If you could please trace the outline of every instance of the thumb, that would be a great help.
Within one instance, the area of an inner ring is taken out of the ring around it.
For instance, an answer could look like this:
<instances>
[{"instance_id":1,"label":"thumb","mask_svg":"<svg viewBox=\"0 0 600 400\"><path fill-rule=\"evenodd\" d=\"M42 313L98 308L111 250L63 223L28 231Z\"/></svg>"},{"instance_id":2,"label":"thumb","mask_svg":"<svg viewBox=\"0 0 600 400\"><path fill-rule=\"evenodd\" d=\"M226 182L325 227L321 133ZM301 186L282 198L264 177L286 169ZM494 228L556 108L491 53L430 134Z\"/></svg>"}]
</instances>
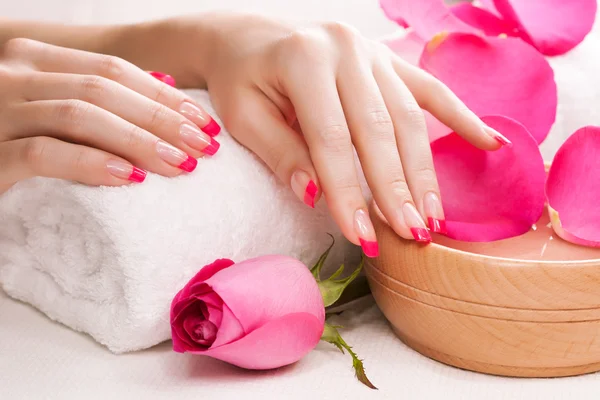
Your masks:
<instances>
[{"instance_id":1,"label":"thumb","mask_svg":"<svg viewBox=\"0 0 600 400\"><path fill-rule=\"evenodd\" d=\"M316 172L311 159L308 147L298 126L295 130L287 124L285 118L276 106L267 98L262 95L251 95L239 101L243 106L235 107L235 117L230 127L232 135L243 145L255 153L275 174L279 179L290 187L297 197L307 205L313 208L320 197L321 192Z\"/></svg>"}]
</instances>

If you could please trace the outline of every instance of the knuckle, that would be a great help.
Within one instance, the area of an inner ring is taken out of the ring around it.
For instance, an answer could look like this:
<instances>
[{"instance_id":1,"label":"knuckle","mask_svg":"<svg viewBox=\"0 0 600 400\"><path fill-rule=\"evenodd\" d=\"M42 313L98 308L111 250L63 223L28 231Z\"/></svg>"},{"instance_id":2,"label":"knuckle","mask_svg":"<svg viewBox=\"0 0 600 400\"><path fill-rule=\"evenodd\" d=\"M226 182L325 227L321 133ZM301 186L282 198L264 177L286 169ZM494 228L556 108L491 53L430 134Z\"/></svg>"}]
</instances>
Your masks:
<instances>
[{"instance_id":1,"label":"knuckle","mask_svg":"<svg viewBox=\"0 0 600 400\"><path fill-rule=\"evenodd\" d=\"M99 64L100 71L99 75L109 79L117 82L121 81L128 67L128 63L124 60L120 58L114 56L106 55L100 55L101 58Z\"/></svg>"},{"instance_id":2,"label":"knuckle","mask_svg":"<svg viewBox=\"0 0 600 400\"><path fill-rule=\"evenodd\" d=\"M37 49L44 45L44 43L33 40L25 38L14 38L7 41L2 48L2 53L5 57L10 58L17 58Z\"/></svg>"},{"instance_id":3,"label":"knuckle","mask_svg":"<svg viewBox=\"0 0 600 400\"><path fill-rule=\"evenodd\" d=\"M130 124L123 134L123 138L126 148L138 148L144 145L146 136L144 130L135 125Z\"/></svg>"},{"instance_id":4,"label":"knuckle","mask_svg":"<svg viewBox=\"0 0 600 400\"><path fill-rule=\"evenodd\" d=\"M24 146L22 152L22 158L26 164L34 171L39 174L42 171L44 162L48 149L49 139L45 137L33 137L28 140Z\"/></svg>"},{"instance_id":5,"label":"knuckle","mask_svg":"<svg viewBox=\"0 0 600 400\"><path fill-rule=\"evenodd\" d=\"M101 98L105 96L110 84L108 79L98 76L84 76L81 80L81 99L88 101Z\"/></svg>"},{"instance_id":6,"label":"knuckle","mask_svg":"<svg viewBox=\"0 0 600 400\"><path fill-rule=\"evenodd\" d=\"M169 86L165 84L159 84L158 87L156 94L152 98L155 102L163 104L166 104L171 90L170 86ZM183 99L181 99L182 103Z\"/></svg>"},{"instance_id":7,"label":"knuckle","mask_svg":"<svg viewBox=\"0 0 600 400\"><path fill-rule=\"evenodd\" d=\"M71 99L71 100L62 101L57 109L57 120L60 126L72 129L76 129L82 126L91 109L91 104L85 102L80 100Z\"/></svg>"},{"instance_id":8,"label":"knuckle","mask_svg":"<svg viewBox=\"0 0 600 400\"><path fill-rule=\"evenodd\" d=\"M323 40L318 34L313 31L307 30L297 30L288 36L286 43L289 51L285 53L284 62L286 58L289 64L290 58L293 60L298 60L311 63L314 62L319 62L322 58Z\"/></svg>"},{"instance_id":9,"label":"knuckle","mask_svg":"<svg viewBox=\"0 0 600 400\"><path fill-rule=\"evenodd\" d=\"M423 111L415 101L409 101L404 104L404 122L409 128L416 129L424 129L426 125L425 118Z\"/></svg>"},{"instance_id":10,"label":"knuckle","mask_svg":"<svg viewBox=\"0 0 600 400\"><path fill-rule=\"evenodd\" d=\"M411 197L407 182L404 174L400 173L392 174L387 184L391 191L394 195L403 199L410 199Z\"/></svg>"},{"instance_id":11,"label":"knuckle","mask_svg":"<svg viewBox=\"0 0 600 400\"><path fill-rule=\"evenodd\" d=\"M150 113L150 126L155 129L156 129L164 125L169 119L170 109L158 103L155 103L150 106L149 115Z\"/></svg>"},{"instance_id":12,"label":"knuckle","mask_svg":"<svg viewBox=\"0 0 600 400\"><path fill-rule=\"evenodd\" d=\"M374 109L367 112L368 118L368 122L369 130L375 135L381 138L389 138L393 137L394 125L390 115L387 109L380 108L378 109Z\"/></svg>"},{"instance_id":13,"label":"knuckle","mask_svg":"<svg viewBox=\"0 0 600 400\"><path fill-rule=\"evenodd\" d=\"M331 149L347 148L350 143L350 135L348 127L344 124L331 124L324 127L320 130L319 137L324 147Z\"/></svg>"},{"instance_id":14,"label":"knuckle","mask_svg":"<svg viewBox=\"0 0 600 400\"><path fill-rule=\"evenodd\" d=\"M431 163L432 161L419 163L417 167L416 166L413 172L415 179L420 185L427 186L437 187L436 172L434 167Z\"/></svg>"},{"instance_id":15,"label":"knuckle","mask_svg":"<svg viewBox=\"0 0 600 400\"><path fill-rule=\"evenodd\" d=\"M326 31L336 39L345 42L352 42L358 37L358 33L355 28L342 22L336 21L328 22L323 25Z\"/></svg>"}]
</instances>

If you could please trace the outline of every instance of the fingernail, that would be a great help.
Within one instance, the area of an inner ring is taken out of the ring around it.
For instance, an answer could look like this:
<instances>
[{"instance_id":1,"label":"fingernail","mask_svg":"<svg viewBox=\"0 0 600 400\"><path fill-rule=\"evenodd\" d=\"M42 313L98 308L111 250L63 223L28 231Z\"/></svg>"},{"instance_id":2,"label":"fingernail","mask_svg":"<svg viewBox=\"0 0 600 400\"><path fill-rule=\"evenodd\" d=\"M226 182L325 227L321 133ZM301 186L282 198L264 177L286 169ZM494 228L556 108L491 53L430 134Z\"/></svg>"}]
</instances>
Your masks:
<instances>
[{"instance_id":1,"label":"fingernail","mask_svg":"<svg viewBox=\"0 0 600 400\"><path fill-rule=\"evenodd\" d=\"M423 219L415 207L415 206L410 203L405 203L403 206L403 214L405 222L408 226L415 240L419 242L426 242L428 243L432 241L432 239Z\"/></svg>"},{"instance_id":2,"label":"fingernail","mask_svg":"<svg viewBox=\"0 0 600 400\"><path fill-rule=\"evenodd\" d=\"M318 188L316 184L306 172L301 170L298 170L293 173L290 184L294 192L298 198L302 199L305 204L312 208L316 207L315 206L315 199L318 192Z\"/></svg>"},{"instance_id":3,"label":"fingernail","mask_svg":"<svg viewBox=\"0 0 600 400\"><path fill-rule=\"evenodd\" d=\"M500 133L492 128L488 126L484 126L484 131L490 136L500 143L501 145L510 147L511 145L512 147L512 142Z\"/></svg>"},{"instance_id":4,"label":"fingernail","mask_svg":"<svg viewBox=\"0 0 600 400\"><path fill-rule=\"evenodd\" d=\"M175 79L170 75L159 72L153 71L147 71L150 75L159 80L173 87L177 86L176 85Z\"/></svg>"},{"instance_id":5,"label":"fingernail","mask_svg":"<svg viewBox=\"0 0 600 400\"><path fill-rule=\"evenodd\" d=\"M114 176L121 179L126 179L133 182L140 183L144 181L146 177L147 172L139 168L135 167L129 163L119 160L109 160L106 165L110 173Z\"/></svg>"},{"instance_id":6,"label":"fingernail","mask_svg":"<svg viewBox=\"0 0 600 400\"><path fill-rule=\"evenodd\" d=\"M437 233L446 234L447 232L446 223L442 206L441 202L437 194L433 192L428 192L424 197L424 205L425 213L427 217L430 230Z\"/></svg>"},{"instance_id":7,"label":"fingernail","mask_svg":"<svg viewBox=\"0 0 600 400\"><path fill-rule=\"evenodd\" d=\"M159 140L156 145L157 152L160 158L166 162L187 172L192 172L196 168L197 164L197 160L184 152L167 143L163 141Z\"/></svg>"},{"instance_id":8,"label":"fingernail","mask_svg":"<svg viewBox=\"0 0 600 400\"><path fill-rule=\"evenodd\" d=\"M179 112L194 123L199 126L202 131L211 136L215 136L219 133L221 129L219 125L214 121L214 119L204 111L195 105L190 102L184 101L180 107Z\"/></svg>"},{"instance_id":9,"label":"fingernail","mask_svg":"<svg viewBox=\"0 0 600 400\"><path fill-rule=\"evenodd\" d=\"M202 132L194 125L189 123L183 123L180 128L180 133L184 142L191 147L197 150L201 151L205 154L213 156L218 150L221 145L215 140L213 138Z\"/></svg>"},{"instance_id":10,"label":"fingernail","mask_svg":"<svg viewBox=\"0 0 600 400\"><path fill-rule=\"evenodd\" d=\"M363 251L366 256L371 258L379 256L379 250L377 241L372 223L366 210L360 209L355 212L354 228L357 234Z\"/></svg>"}]
</instances>

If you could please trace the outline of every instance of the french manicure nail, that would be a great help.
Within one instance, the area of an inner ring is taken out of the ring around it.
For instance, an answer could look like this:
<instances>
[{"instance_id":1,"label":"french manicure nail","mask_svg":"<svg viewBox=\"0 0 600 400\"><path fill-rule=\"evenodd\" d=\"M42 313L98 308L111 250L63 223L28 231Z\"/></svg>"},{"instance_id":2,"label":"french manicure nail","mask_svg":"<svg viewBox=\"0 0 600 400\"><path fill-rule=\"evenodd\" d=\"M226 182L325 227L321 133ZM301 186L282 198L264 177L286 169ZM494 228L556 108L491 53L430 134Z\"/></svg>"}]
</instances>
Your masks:
<instances>
[{"instance_id":1,"label":"french manicure nail","mask_svg":"<svg viewBox=\"0 0 600 400\"><path fill-rule=\"evenodd\" d=\"M366 210L360 209L355 212L354 226L360 242L363 251L366 256L371 258L379 256L379 250L377 241L372 223Z\"/></svg>"},{"instance_id":2,"label":"french manicure nail","mask_svg":"<svg viewBox=\"0 0 600 400\"><path fill-rule=\"evenodd\" d=\"M159 140L156 144L156 149L159 156L162 159L166 162L187 172L192 172L196 168L197 164L197 160L184 152L167 143L163 141Z\"/></svg>"},{"instance_id":3,"label":"french manicure nail","mask_svg":"<svg viewBox=\"0 0 600 400\"><path fill-rule=\"evenodd\" d=\"M189 123L183 123L180 128L180 133L184 142L191 147L204 153L208 155L214 155L218 151L220 144L215 140L213 138L202 132L194 125Z\"/></svg>"},{"instance_id":4,"label":"french manicure nail","mask_svg":"<svg viewBox=\"0 0 600 400\"><path fill-rule=\"evenodd\" d=\"M408 226L415 240L419 242L426 242L428 243L432 241L431 236L421 216L415 207L415 206L410 203L405 203L402 208L403 208L403 214L405 222Z\"/></svg>"},{"instance_id":5,"label":"french manicure nail","mask_svg":"<svg viewBox=\"0 0 600 400\"><path fill-rule=\"evenodd\" d=\"M199 126L202 131L211 136L215 136L219 133L221 129L219 125L205 112L201 109L195 105L188 101L184 101L180 107L179 112L187 118Z\"/></svg>"},{"instance_id":6,"label":"french manicure nail","mask_svg":"<svg viewBox=\"0 0 600 400\"><path fill-rule=\"evenodd\" d=\"M492 128L488 126L484 126L484 131L490 136L500 143L501 145L510 147L511 145L512 147L512 142L500 133Z\"/></svg>"},{"instance_id":7,"label":"french manicure nail","mask_svg":"<svg viewBox=\"0 0 600 400\"><path fill-rule=\"evenodd\" d=\"M446 234L447 230L442 204L437 194L433 192L428 192L424 197L423 201L424 205L425 213L427 217L430 230L437 233Z\"/></svg>"},{"instance_id":8,"label":"french manicure nail","mask_svg":"<svg viewBox=\"0 0 600 400\"><path fill-rule=\"evenodd\" d=\"M297 196L297 197L301 198L306 205L312 208L316 207L315 206L315 199L318 192L318 188L314 181L310 177L306 172L301 170L297 170L292 176L290 184L291 184L292 189Z\"/></svg>"},{"instance_id":9,"label":"french manicure nail","mask_svg":"<svg viewBox=\"0 0 600 400\"><path fill-rule=\"evenodd\" d=\"M159 80L169 85L170 86L175 87L176 85L175 79L170 75L159 72L153 71L147 71L150 75Z\"/></svg>"},{"instance_id":10,"label":"french manicure nail","mask_svg":"<svg viewBox=\"0 0 600 400\"><path fill-rule=\"evenodd\" d=\"M126 179L133 182L140 183L144 181L146 177L147 172L139 168L135 167L129 163L119 160L109 160L106 165L110 173L114 176L121 179Z\"/></svg>"}]
</instances>

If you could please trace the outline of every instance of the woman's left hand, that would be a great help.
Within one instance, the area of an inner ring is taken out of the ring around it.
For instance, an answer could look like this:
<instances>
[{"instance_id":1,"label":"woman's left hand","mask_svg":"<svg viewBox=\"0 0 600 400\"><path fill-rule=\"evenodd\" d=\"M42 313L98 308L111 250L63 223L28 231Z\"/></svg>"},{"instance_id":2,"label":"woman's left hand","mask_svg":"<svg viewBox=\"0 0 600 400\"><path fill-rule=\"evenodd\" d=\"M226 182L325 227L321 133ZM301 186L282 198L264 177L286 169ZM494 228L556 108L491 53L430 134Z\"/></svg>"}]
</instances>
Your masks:
<instances>
[{"instance_id":1,"label":"woman's left hand","mask_svg":"<svg viewBox=\"0 0 600 400\"><path fill-rule=\"evenodd\" d=\"M318 24L301 28L259 16L224 13L168 21L180 27L172 31L187 33L168 43L188 43L199 52L196 57L190 50L186 70L196 69L200 81L207 84L213 102L226 127L237 140L257 154L298 197L311 208L323 193L332 214L345 236L353 243L362 245L368 257L378 253L375 234L360 187L354 154L355 148L367 181L377 205L394 231L404 238L427 242L432 241L425 220L432 231L444 233L445 227L443 211L422 108L428 111L471 143L481 149L495 150L508 143L502 135L488 127L443 84L427 73L401 59L380 43L366 39L354 29L339 23Z\"/></svg>"}]
</instances>

